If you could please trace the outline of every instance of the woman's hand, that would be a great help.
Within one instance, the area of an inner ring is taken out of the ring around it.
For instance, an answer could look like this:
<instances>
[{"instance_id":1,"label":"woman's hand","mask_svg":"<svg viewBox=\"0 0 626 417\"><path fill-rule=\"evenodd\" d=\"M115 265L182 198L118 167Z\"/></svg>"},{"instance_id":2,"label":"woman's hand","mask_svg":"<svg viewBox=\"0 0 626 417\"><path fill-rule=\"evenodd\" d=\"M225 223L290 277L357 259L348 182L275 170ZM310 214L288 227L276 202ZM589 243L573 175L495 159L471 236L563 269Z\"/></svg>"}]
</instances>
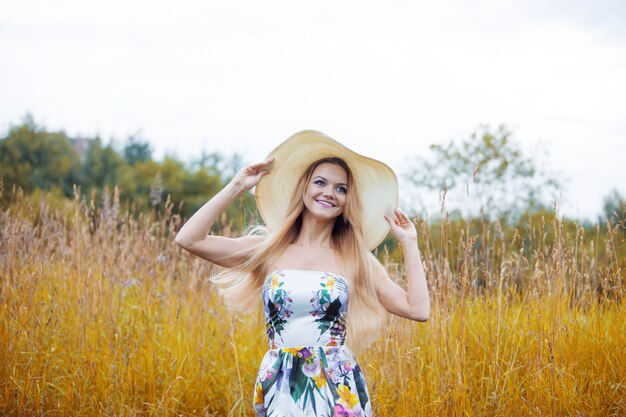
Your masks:
<instances>
[{"instance_id":1,"label":"woman's hand","mask_svg":"<svg viewBox=\"0 0 626 417\"><path fill-rule=\"evenodd\" d=\"M230 183L216 194L195 213L181 228L176 236L175 241L179 246L200 257L223 267L232 267L245 261L249 256L249 250L259 243L263 239L258 236L250 236L235 238L216 236L209 233L212 226L220 214L242 193L257 185L261 178L271 171L271 166L274 162L274 158L269 158L261 162L245 166L239 170Z\"/></svg>"},{"instance_id":2,"label":"woman's hand","mask_svg":"<svg viewBox=\"0 0 626 417\"><path fill-rule=\"evenodd\" d=\"M408 217L408 216L399 209L395 209L393 218L385 213L385 218L389 224L392 234L401 244L409 241L417 241L417 231L414 224Z\"/></svg>"},{"instance_id":3,"label":"woman's hand","mask_svg":"<svg viewBox=\"0 0 626 417\"><path fill-rule=\"evenodd\" d=\"M256 186L262 177L271 171L271 167L276 158L272 157L261 162L244 166L239 170L231 182L240 192L245 192Z\"/></svg>"},{"instance_id":4,"label":"woman's hand","mask_svg":"<svg viewBox=\"0 0 626 417\"><path fill-rule=\"evenodd\" d=\"M412 221L399 209L395 209L393 216L385 215L391 229L392 235L400 242L403 252L406 281L406 290L400 287L387 276L386 282L378 284L377 292L380 302L390 313L417 321L427 321L430 315L430 304L428 288L417 242L417 230Z\"/></svg>"}]
</instances>

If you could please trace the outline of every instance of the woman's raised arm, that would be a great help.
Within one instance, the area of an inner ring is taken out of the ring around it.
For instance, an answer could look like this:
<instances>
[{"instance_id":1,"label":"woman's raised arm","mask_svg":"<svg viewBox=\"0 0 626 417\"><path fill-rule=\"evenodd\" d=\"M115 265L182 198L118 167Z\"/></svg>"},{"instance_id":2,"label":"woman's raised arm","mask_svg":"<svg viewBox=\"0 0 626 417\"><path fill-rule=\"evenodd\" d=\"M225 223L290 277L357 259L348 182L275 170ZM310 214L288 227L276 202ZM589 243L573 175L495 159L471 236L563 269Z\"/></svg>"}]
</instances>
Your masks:
<instances>
[{"instance_id":1,"label":"woman's raised arm","mask_svg":"<svg viewBox=\"0 0 626 417\"><path fill-rule=\"evenodd\" d=\"M403 250L405 269L407 277L407 287L406 291L396 284L387 276L386 280L378 285L378 296L381 303L390 313L417 321L427 321L430 315L430 302L427 282L417 243L417 232L414 225L402 211L395 209L394 218L385 216L390 226L392 235L398 240Z\"/></svg>"},{"instance_id":2,"label":"woman's raised arm","mask_svg":"<svg viewBox=\"0 0 626 417\"><path fill-rule=\"evenodd\" d=\"M246 250L257 244L263 238L259 236L249 236L237 238L231 238L209 235L210 229L219 215L240 195L254 187L264 175L270 172L274 158L269 158L262 162L243 167L225 187L206 203L184 224L176 236L175 241L178 245L197 256L224 267L231 267L243 261L246 255Z\"/></svg>"}]
</instances>

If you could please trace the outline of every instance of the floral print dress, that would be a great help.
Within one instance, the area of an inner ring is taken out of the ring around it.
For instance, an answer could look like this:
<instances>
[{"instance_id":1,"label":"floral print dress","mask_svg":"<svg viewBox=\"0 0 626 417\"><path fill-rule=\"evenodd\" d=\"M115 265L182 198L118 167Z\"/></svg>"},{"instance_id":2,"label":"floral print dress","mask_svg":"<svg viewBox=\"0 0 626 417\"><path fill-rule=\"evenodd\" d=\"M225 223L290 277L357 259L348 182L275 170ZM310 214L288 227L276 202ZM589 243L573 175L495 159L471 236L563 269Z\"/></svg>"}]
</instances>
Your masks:
<instances>
[{"instance_id":1,"label":"floral print dress","mask_svg":"<svg viewBox=\"0 0 626 417\"><path fill-rule=\"evenodd\" d=\"M352 353L344 344L346 340L346 318L348 295L348 281L338 274L305 270L282 270L273 272L267 278L262 292L269 348L262 361L255 386L254 409L259 417L289 417L304 416L327 417L371 417L371 404L363 374Z\"/></svg>"}]
</instances>

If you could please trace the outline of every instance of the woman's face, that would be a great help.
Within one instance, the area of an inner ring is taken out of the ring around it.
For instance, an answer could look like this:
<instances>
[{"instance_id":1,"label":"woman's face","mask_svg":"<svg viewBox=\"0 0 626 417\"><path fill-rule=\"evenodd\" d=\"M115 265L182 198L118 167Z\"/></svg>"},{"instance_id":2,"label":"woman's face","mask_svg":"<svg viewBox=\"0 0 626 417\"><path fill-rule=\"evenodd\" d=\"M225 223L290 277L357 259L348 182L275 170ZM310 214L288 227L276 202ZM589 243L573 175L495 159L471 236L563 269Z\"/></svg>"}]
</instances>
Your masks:
<instances>
[{"instance_id":1,"label":"woman's face","mask_svg":"<svg viewBox=\"0 0 626 417\"><path fill-rule=\"evenodd\" d=\"M341 166L331 163L322 163L314 169L310 180L307 186L304 197L304 203L307 210L316 217L323 219L333 219L342 214L347 201L348 185L348 177L347 173Z\"/></svg>"}]
</instances>

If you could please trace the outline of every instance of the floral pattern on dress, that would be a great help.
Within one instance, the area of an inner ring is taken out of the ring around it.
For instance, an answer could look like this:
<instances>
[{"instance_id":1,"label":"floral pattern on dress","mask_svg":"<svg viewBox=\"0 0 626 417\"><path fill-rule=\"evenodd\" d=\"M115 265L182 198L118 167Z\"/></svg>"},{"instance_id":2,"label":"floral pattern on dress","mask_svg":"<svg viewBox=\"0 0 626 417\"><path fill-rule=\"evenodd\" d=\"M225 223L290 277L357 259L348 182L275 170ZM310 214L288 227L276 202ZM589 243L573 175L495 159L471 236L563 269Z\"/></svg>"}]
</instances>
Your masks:
<instances>
[{"instance_id":1,"label":"floral pattern on dress","mask_svg":"<svg viewBox=\"0 0 626 417\"><path fill-rule=\"evenodd\" d=\"M263 289L264 308L270 349L262 360L254 389L254 408L258 416L265 417L311 416L320 417L371 417L371 404L363 374L352 353L345 345L346 333L345 322L348 298L348 281L339 275L324 272L295 270L275 271L269 275Z\"/></svg>"},{"instance_id":2,"label":"floral pattern on dress","mask_svg":"<svg viewBox=\"0 0 626 417\"><path fill-rule=\"evenodd\" d=\"M310 314L314 317L320 331L320 338L328 331L330 331L330 341L327 346L336 346L338 339L343 344L346 334L346 325L344 317L347 305L347 293L341 292L335 295L335 276L331 274L325 273L321 277L320 288L314 294L310 301L313 307Z\"/></svg>"},{"instance_id":3,"label":"floral pattern on dress","mask_svg":"<svg viewBox=\"0 0 626 417\"><path fill-rule=\"evenodd\" d=\"M264 304L265 305L266 325L266 330L269 340L273 341L276 335L280 336L287 322L287 319L294 313L289 308L293 301L290 297L288 292L283 288L284 282L280 279L284 279L284 275L278 272L275 272L270 275L271 280L270 283L273 296L271 300L267 300Z\"/></svg>"}]
</instances>

